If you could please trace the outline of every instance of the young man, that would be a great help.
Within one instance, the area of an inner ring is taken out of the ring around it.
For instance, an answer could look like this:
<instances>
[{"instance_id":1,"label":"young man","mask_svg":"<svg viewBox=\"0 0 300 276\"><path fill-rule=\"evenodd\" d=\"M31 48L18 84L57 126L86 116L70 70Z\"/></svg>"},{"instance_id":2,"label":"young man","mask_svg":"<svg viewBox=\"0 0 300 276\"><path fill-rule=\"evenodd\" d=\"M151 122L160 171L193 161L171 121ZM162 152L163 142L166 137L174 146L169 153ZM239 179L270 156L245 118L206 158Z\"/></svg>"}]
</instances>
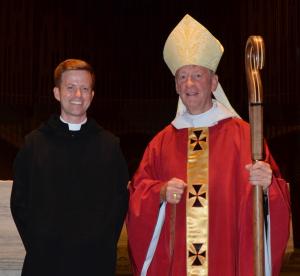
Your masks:
<instances>
[{"instance_id":1,"label":"young man","mask_svg":"<svg viewBox=\"0 0 300 276\"><path fill-rule=\"evenodd\" d=\"M288 237L289 225L289 196L286 183L281 179L277 168L267 148L265 161L259 161L253 165L251 161L249 125L239 118L228 102L215 73L224 49L219 41L205 28L187 14L170 34L164 46L164 59L175 78L176 90L180 98L177 115L173 122L155 136L146 149L143 158L130 186L130 199L127 223L130 253L134 275L176 276L193 275L253 276L252 186L261 185L269 199L269 224L266 230L266 275L279 275L282 258ZM216 99L212 99L212 92Z\"/></svg>"},{"instance_id":2,"label":"young man","mask_svg":"<svg viewBox=\"0 0 300 276\"><path fill-rule=\"evenodd\" d=\"M59 64L54 73L55 84L54 91L54 97L60 102L61 112L60 116L54 115L45 123L26 137L25 145L17 155L14 166L14 179L11 198L11 211L26 250L26 255L23 267L22 275L26 276L107 275L115 276L116 246L127 209L128 199L127 188L128 176L127 167L120 148L118 138L103 129L92 119L87 117L87 111L94 96L95 77L92 67L84 61L75 59L68 59Z\"/></svg>"}]
</instances>

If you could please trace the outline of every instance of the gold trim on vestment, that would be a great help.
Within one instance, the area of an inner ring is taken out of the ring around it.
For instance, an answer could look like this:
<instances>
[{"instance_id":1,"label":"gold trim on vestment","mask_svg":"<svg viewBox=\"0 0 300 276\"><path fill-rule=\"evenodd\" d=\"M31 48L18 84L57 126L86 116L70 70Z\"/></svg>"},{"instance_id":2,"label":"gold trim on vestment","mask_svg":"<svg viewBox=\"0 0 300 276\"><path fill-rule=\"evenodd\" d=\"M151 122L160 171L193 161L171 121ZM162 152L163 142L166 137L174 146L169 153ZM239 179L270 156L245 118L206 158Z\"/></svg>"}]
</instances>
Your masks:
<instances>
[{"instance_id":1,"label":"gold trim on vestment","mask_svg":"<svg viewBox=\"0 0 300 276\"><path fill-rule=\"evenodd\" d=\"M208 276L208 163L209 159L208 136L208 128L188 128L188 136L187 181L186 220L187 259L187 276Z\"/></svg>"}]
</instances>

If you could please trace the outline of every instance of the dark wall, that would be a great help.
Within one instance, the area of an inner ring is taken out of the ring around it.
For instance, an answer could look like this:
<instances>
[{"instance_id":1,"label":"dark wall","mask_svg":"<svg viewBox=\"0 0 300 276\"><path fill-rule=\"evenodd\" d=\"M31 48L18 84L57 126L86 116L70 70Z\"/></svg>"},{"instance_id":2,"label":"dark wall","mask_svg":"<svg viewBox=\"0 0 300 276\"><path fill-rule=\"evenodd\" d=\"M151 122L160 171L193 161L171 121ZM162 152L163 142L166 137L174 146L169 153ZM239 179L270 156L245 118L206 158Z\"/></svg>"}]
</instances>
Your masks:
<instances>
[{"instance_id":1,"label":"dark wall","mask_svg":"<svg viewBox=\"0 0 300 276\"><path fill-rule=\"evenodd\" d=\"M246 41L249 35L263 35L266 47L266 63L262 73L262 78L265 95L265 135L286 179L290 182L292 199L296 245L300 247L299 204L299 133L300 129L299 98L299 85L297 81L300 66L299 13L300 3L296 0L269 0L221 1L217 5L216 1L183 0L112 0L103 5L103 1L87 0L60 1L56 0L12 0L0 2L0 164L9 164L0 166L0 178L11 177L11 165L17 148L21 145L24 135L43 121L58 107L52 95L53 82L52 77L55 66L64 59L73 57L85 59L93 65L96 71L96 96L90 112L102 125L119 135L130 166L131 174L135 170L145 146L152 136L172 119L175 113L177 100L172 76L162 58L163 45L169 33L187 12L209 29L223 44L225 51L218 69L219 78L233 106L246 120L248 107L244 67L244 50Z\"/></svg>"}]
</instances>

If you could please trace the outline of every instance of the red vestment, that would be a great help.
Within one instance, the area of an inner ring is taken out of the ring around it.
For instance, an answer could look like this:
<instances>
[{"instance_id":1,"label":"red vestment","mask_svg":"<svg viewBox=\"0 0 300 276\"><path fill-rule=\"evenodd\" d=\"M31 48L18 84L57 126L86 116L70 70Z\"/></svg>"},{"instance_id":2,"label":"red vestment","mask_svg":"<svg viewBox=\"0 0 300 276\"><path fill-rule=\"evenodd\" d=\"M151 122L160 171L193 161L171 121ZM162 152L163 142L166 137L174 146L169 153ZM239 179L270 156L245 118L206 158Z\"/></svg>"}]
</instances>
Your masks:
<instances>
[{"instance_id":1,"label":"red vestment","mask_svg":"<svg viewBox=\"0 0 300 276\"><path fill-rule=\"evenodd\" d=\"M221 120L217 125L209 127L209 220L208 261L208 272L210 276L253 276L252 203L252 186L248 182L249 172L245 169L245 165L251 163L250 142L250 131L247 123L239 119L230 119ZM165 182L174 177L187 181L187 129L177 129L170 125L154 137L147 147L140 165L129 188L131 194L127 219L129 250L134 275L140 275L141 271L157 220L160 206L160 189ZM160 276L186 276L186 194L176 206L175 237L173 256L170 256L170 223L171 205L167 203L166 215L156 250L148 271L147 275ZM280 176L278 169L266 147L266 161L270 163L273 170L273 176L272 183L269 188L269 208L271 224L271 243L272 275L279 275L283 255L289 235L289 221L290 217L289 194L286 183Z\"/></svg>"}]
</instances>

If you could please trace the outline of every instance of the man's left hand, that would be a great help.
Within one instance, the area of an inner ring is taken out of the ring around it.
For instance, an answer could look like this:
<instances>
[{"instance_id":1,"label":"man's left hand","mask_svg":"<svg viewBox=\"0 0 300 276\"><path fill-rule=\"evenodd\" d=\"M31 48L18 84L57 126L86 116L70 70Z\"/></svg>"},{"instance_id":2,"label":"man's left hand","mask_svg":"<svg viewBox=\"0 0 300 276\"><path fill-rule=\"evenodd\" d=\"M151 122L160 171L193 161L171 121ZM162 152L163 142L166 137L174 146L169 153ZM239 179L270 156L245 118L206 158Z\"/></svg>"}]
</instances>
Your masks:
<instances>
[{"instance_id":1,"label":"man's left hand","mask_svg":"<svg viewBox=\"0 0 300 276\"><path fill-rule=\"evenodd\" d=\"M249 182L253 185L257 185L262 186L264 190L268 190L266 189L270 186L272 179L272 170L269 164L263 161L258 161L253 164L248 164L244 167L249 171Z\"/></svg>"}]
</instances>

